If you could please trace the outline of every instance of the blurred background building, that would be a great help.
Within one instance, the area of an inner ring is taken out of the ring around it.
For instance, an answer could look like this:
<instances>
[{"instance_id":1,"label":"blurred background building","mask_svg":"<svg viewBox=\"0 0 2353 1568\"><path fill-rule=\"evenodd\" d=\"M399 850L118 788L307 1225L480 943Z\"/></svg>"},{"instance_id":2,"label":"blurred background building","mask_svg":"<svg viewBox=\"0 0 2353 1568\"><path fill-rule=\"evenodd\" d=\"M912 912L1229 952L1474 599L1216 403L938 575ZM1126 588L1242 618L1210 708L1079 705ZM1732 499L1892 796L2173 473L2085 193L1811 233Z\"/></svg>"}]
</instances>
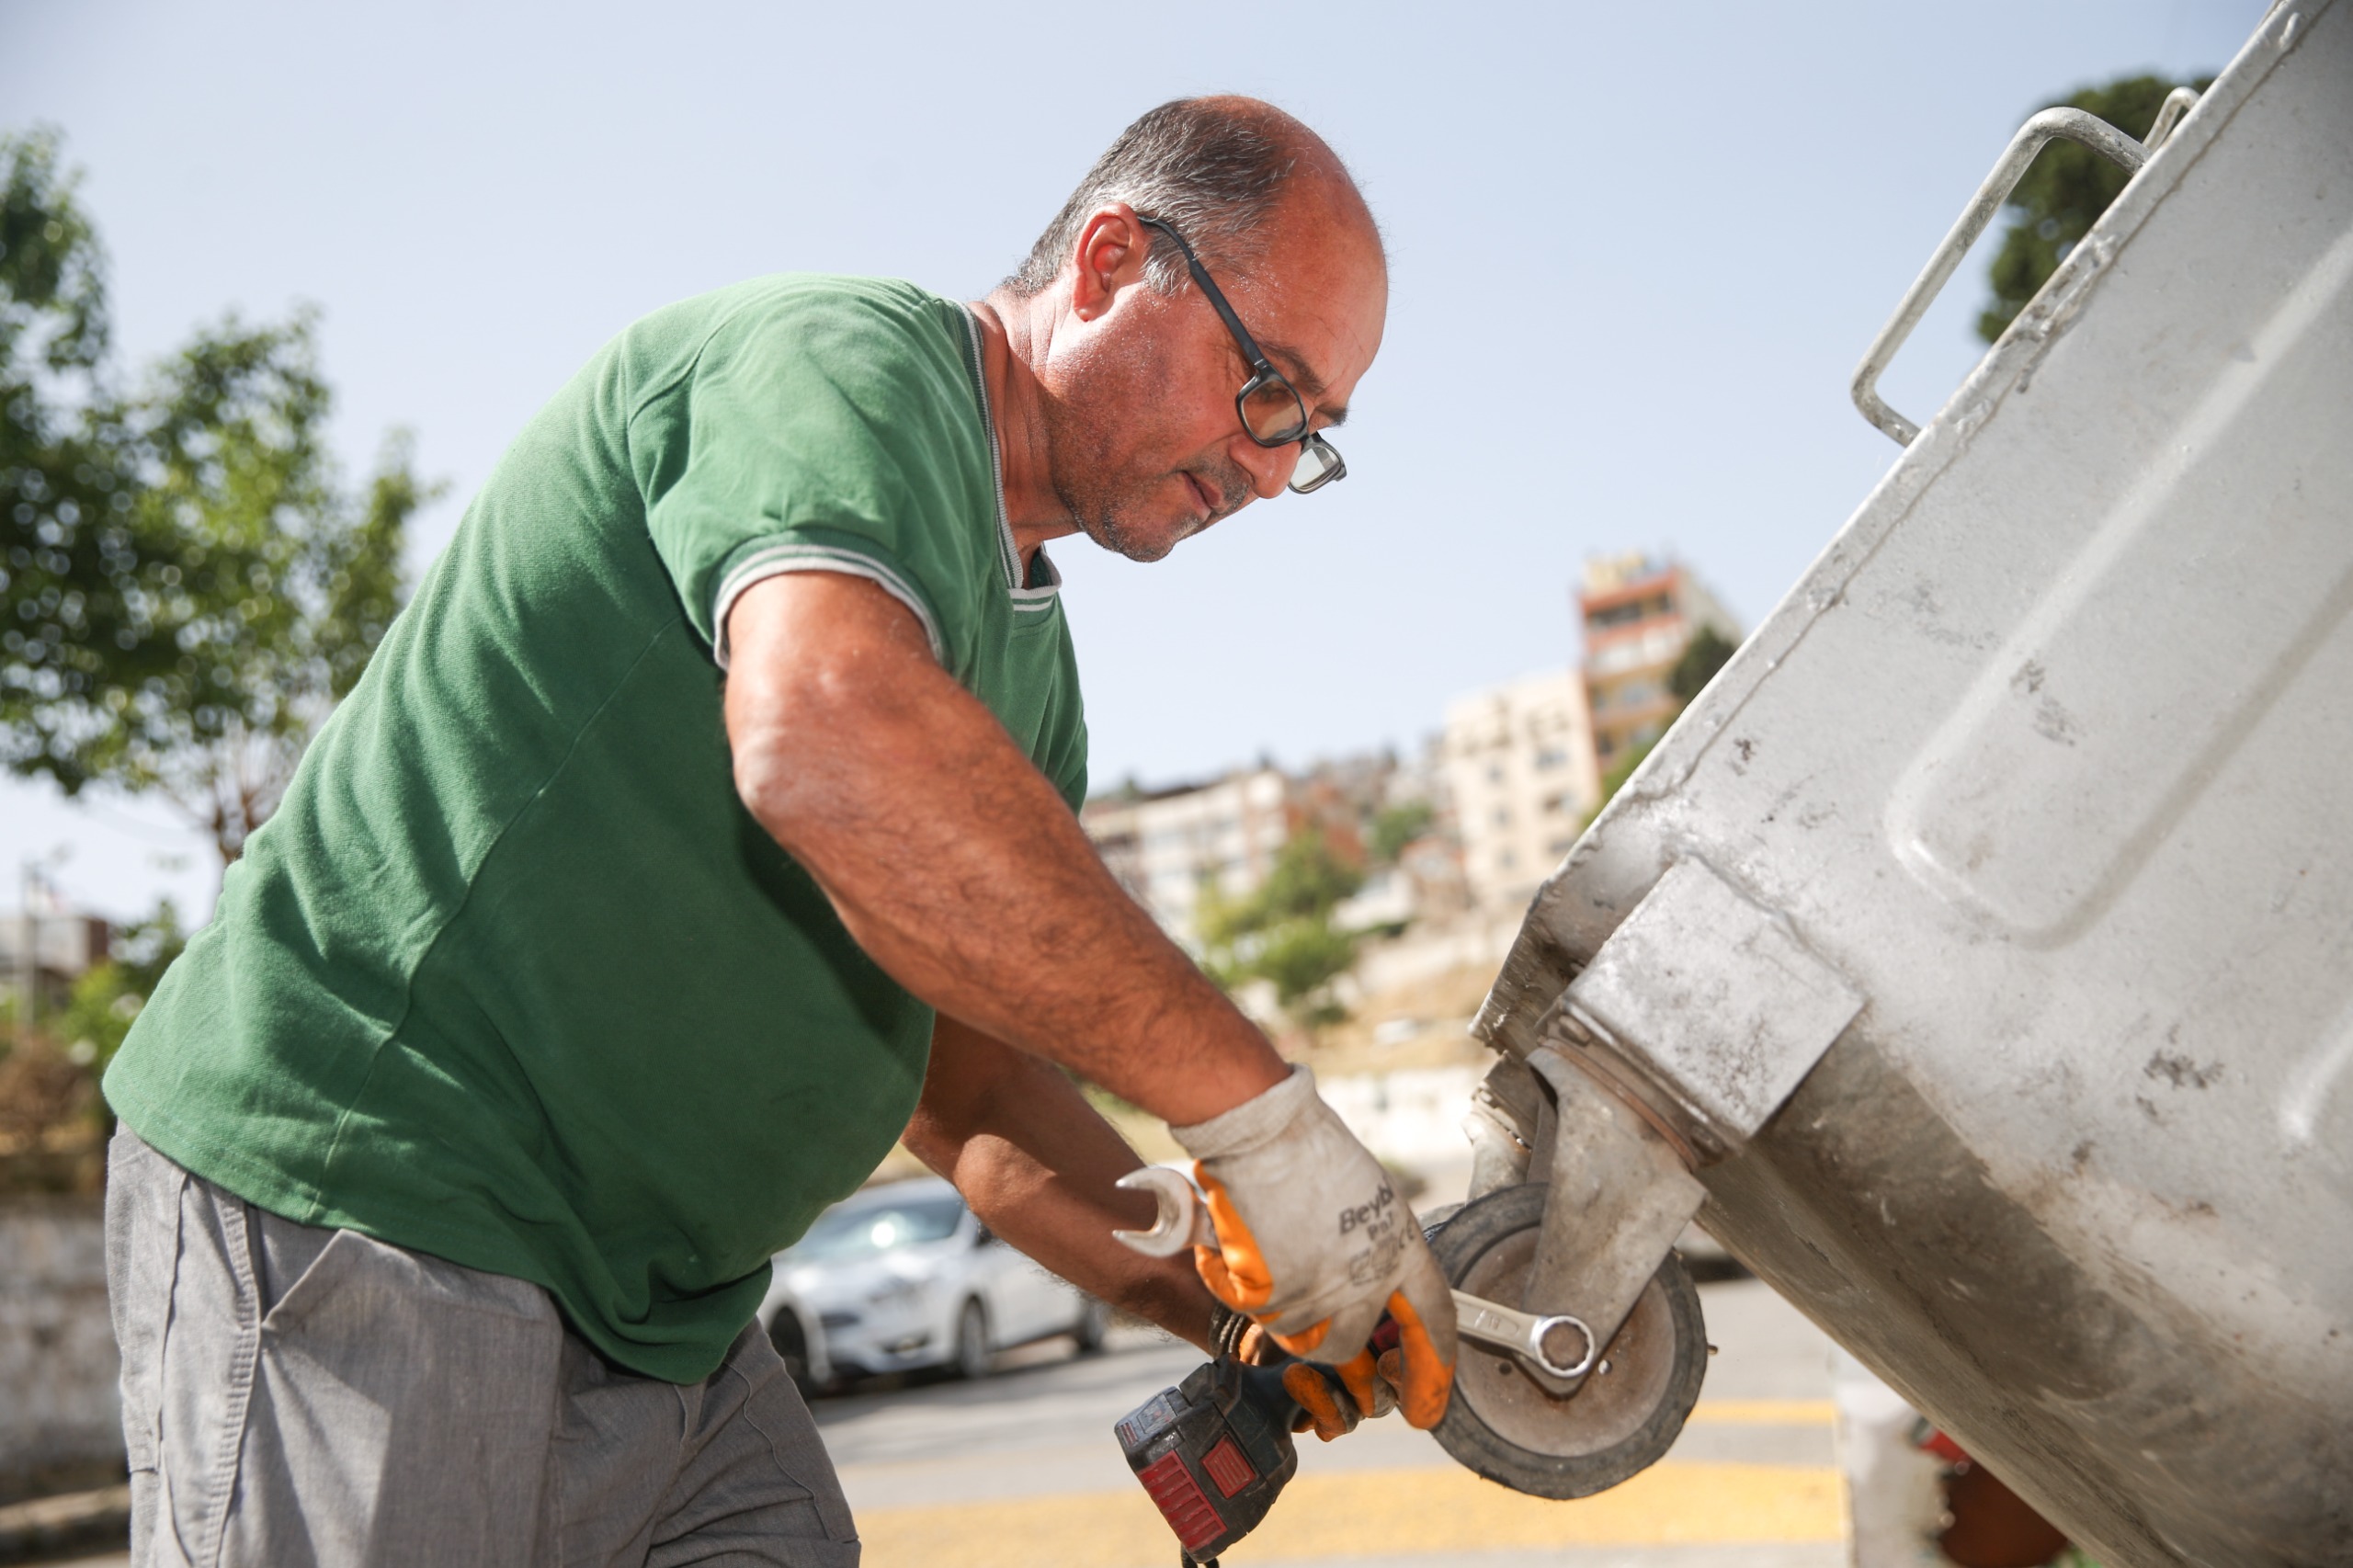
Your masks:
<instances>
[{"instance_id":1,"label":"blurred background building","mask_svg":"<svg viewBox=\"0 0 2353 1568\"><path fill-rule=\"evenodd\" d=\"M1204 899L1245 900L1263 888L1292 838L1312 830L1335 858L1362 874L1362 885L1332 912L1343 928L1394 938L1471 914L1483 918L1520 911L1623 777L1738 642L1741 630L1717 597L1680 561L1632 551L1590 559L1574 597L1583 661L1465 694L1446 705L1442 730L1409 758L1390 751L1358 753L1289 772L1267 761L1207 780L1153 790L1131 783L1086 803L1081 820L1116 877L1181 943L1200 951Z\"/></svg>"},{"instance_id":2,"label":"blurred background building","mask_svg":"<svg viewBox=\"0 0 2353 1568\"><path fill-rule=\"evenodd\" d=\"M1145 790L1131 785L1088 801L1082 812L1082 823L1115 877L1180 942L1195 947L1196 912L1205 889L1213 886L1230 897L1248 893L1263 882L1290 829L1291 779L1268 763L1208 780Z\"/></svg>"},{"instance_id":3,"label":"blurred background building","mask_svg":"<svg viewBox=\"0 0 2353 1568\"><path fill-rule=\"evenodd\" d=\"M1530 676L1459 699L1448 706L1442 745L1467 882L1474 901L1489 908L1522 905L1565 855L1598 799L1599 780L1585 679L1574 668Z\"/></svg>"},{"instance_id":4,"label":"blurred background building","mask_svg":"<svg viewBox=\"0 0 2353 1568\"><path fill-rule=\"evenodd\" d=\"M1735 619L1686 566L1671 558L1662 562L1638 551L1588 559L1577 601L1583 638L1583 672L1598 775L1607 775L1630 752L1651 744L1662 735L1685 701L1673 690L1673 673L1694 639L1709 630L1735 646L1743 635Z\"/></svg>"},{"instance_id":5,"label":"blurred background building","mask_svg":"<svg viewBox=\"0 0 2353 1568\"><path fill-rule=\"evenodd\" d=\"M108 958L114 935L108 920L72 910L35 867L25 869L19 910L0 918L0 996L17 1024L59 1010L66 1004L76 979Z\"/></svg>"},{"instance_id":6,"label":"blurred background building","mask_svg":"<svg viewBox=\"0 0 2353 1568\"><path fill-rule=\"evenodd\" d=\"M1086 803L1081 822L1116 879L1185 947L1199 951L1204 900L1245 901L1264 887L1286 845L1303 833L1317 835L1330 854L1363 880L1335 914L1350 929L1398 928L1423 915L1459 912L1469 903L1434 742L1419 757L1404 761L1389 750L1354 754L1290 772L1264 762L1210 779L1150 790L1130 783Z\"/></svg>"}]
</instances>

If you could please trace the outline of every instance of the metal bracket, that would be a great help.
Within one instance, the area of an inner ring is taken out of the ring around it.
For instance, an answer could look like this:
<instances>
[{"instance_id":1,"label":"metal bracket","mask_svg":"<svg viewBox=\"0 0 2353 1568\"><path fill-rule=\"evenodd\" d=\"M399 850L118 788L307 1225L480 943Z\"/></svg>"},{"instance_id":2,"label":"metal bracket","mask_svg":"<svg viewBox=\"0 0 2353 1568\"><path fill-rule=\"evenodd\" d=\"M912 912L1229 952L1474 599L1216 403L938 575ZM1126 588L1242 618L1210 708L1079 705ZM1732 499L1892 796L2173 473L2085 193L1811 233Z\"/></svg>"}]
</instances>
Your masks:
<instances>
[{"instance_id":1,"label":"metal bracket","mask_svg":"<svg viewBox=\"0 0 2353 1568\"><path fill-rule=\"evenodd\" d=\"M1590 1075L1559 1048L1548 1045L1533 1052L1527 1062L1553 1093L1555 1132L1538 1153L1545 1158L1547 1195L1536 1249L1522 1292L1521 1307L1535 1314L1574 1314L1595 1351L1566 1372L1546 1359L1538 1381L1558 1393L1573 1392L1629 1315L1678 1233L1705 1199L1705 1189L1685 1166L1683 1155L1633 1104Z\"/></svg>"},{"instance_id":2,"label":"metal bracket","mask_svg":"<svg viewBox=\"0 0 2353 1568\"><path fill-rule=\"evenodd\" d=\"M1905 447L1919 435L1920 426L1889 406L1876 392L1879 379L1970 248L2005 202L2039 152L2052 139L2063 137L2078 142L2134 173L2149 159L2149 148L2084 110L2056 107L2037 113L2021 128L1870 346L1853 378L1852 395L1857 407L1871 424ZM2178 115L2169 97L2165 109ZM2172 123L2160 119L2168 132Z\"/></svg>"},{"instance_id":3,"label":"metal bracket","mask_svg":"<svg viewBox=\"0 0 2353 1568\"><path fill-rule=\"evenodd\" d=\"M1785 1099L1863 1006L1863 995L1802 941L1782 915L1757 903L1696 858L1677 862L1609 937L1563 994L1543 1029L1544 1039L1597 1056L1606 1081L1621 1070L1636 1079L1640 1096L1693 1145L1699 1164L1721 1157L1748 1141Z\"/></svg>"},{"instance_id":4,"label":"metal bracket","mask_svg":"<svg viewBox=\"0 0 2353 1568\"><path fill-rule=\"evenodd\" d=\"M1695 858L1674 865L1604 944L1540 1025L1540 1043L1524 1062L1547 1086L1550 1116L1535 1147L1548 1189L1541 1226L1520 1305L1530 1313L1574 1313L1607 1346L1707 1193L1692 1169L1739 1147L1758 1131L1863 1006L1862 995L1803 944L1784 919L1753 901ZM1545 1369L1536 1380L1555 1393L1571 1393L1581 1381Z\"/></svg>"}]
</instances>

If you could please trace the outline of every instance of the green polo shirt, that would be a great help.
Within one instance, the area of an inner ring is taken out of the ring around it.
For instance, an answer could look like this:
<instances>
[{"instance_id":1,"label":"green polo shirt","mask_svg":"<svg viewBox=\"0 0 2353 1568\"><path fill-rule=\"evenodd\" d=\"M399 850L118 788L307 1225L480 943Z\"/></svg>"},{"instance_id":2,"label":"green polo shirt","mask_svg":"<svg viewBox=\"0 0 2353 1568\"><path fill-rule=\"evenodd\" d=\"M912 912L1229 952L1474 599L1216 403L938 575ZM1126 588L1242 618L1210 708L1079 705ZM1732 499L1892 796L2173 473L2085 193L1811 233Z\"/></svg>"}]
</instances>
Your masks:
<instances>
[{"instance_id":1,"label":"green polo shirt","mask_svg":"<svg viewBox=\"0 0 2353 1568\"><path fill-rule=\"evenodd\" d=\"M227 875L215 917L172 968L105 1080L119 1116L165 1155L262 1208L305 1224L344 1228L550 1289L576 1329L616 1363L679 1382L708 1376L757 1307L772 1255L872 1171L913 1111L926 1065L933 1016L858 949L811 878L753 820L735 794L722 710L727 607L756 581L812 569L871 579L915 614L942 665L985 704L1074 808L1085 795L1086 740L1074 654L1049 562L1022 572L1006 521L976 326L963 306L899 281L789 276L755 280L662 311L626 330L551 401L503 458L357 687L315 740L280 808Z\"/></svg>"}]
</instances>

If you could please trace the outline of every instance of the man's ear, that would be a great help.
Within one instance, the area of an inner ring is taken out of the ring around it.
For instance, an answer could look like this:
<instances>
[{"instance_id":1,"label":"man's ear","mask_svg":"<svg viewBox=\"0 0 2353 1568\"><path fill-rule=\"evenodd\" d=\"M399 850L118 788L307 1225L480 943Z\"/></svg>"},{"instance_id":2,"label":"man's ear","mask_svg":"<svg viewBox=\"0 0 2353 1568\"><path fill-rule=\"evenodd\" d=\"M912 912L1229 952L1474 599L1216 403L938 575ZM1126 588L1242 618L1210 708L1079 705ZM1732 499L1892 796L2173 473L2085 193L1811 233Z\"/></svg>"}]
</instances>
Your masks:
<instances>
[{"instance_id":1,"label":"man's ear","mask_svg":"<svg viewBox=\"0 0 2353 1568\"><path fill-rule=\"evenodd\" d=\"M1074 245L1075 278L1071 307L1082 321L1095 321L1109 311L1119 291L1142 281L1152 234L1138 222L1133 209L1125 202L1112 202L1096 210L1082 226Z\"/></svg>"}]
</instances>

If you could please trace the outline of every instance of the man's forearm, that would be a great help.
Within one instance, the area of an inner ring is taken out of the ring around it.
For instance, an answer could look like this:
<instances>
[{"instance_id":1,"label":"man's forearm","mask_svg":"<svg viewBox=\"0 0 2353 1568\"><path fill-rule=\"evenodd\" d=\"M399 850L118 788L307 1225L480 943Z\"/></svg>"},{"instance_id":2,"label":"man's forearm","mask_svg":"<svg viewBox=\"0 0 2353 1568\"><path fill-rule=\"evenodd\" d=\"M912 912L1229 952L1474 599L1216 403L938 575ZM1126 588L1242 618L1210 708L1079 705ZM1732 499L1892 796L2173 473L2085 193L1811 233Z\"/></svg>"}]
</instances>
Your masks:
<instances>
[{"instance_id":1,"label":"man's forearm","mask_svg":"<svg viewBox=\"0 0 2353 1568\"><path fill-rule=\"evenodd\" d=\"M760 823L818 880L858 943L894 978L938 1008L1017 1046L1063 1063L1171 1123L1201 1121L1281 1081L1287 1069L1264 1039L1108 875L1063 801L986 710L936 664L913 617L870 582L817 573L769 579L744 594L729 618L734 662L726 697L738 790Z\"/></svg>"},{"instance_id":2,"label":"man's forearm","mask_svg":"<svg viewBox=\"0 0 2353 1568\"><path fill-rule=\"evenodd\" d=\"M982 1220L1015 1248L1091 1294L1205 1348L1213 1302L1187 1254L1158 1259L1142 1257L1111 1238L1114 1228L1148 1229L1155 1215L1153 1199L1113 1185L1142 1163L1061 1071L944 1016L938 1022L923 1100L904 1136L910 1150L957 1187Z\"/></svg>"}]
</instances>

